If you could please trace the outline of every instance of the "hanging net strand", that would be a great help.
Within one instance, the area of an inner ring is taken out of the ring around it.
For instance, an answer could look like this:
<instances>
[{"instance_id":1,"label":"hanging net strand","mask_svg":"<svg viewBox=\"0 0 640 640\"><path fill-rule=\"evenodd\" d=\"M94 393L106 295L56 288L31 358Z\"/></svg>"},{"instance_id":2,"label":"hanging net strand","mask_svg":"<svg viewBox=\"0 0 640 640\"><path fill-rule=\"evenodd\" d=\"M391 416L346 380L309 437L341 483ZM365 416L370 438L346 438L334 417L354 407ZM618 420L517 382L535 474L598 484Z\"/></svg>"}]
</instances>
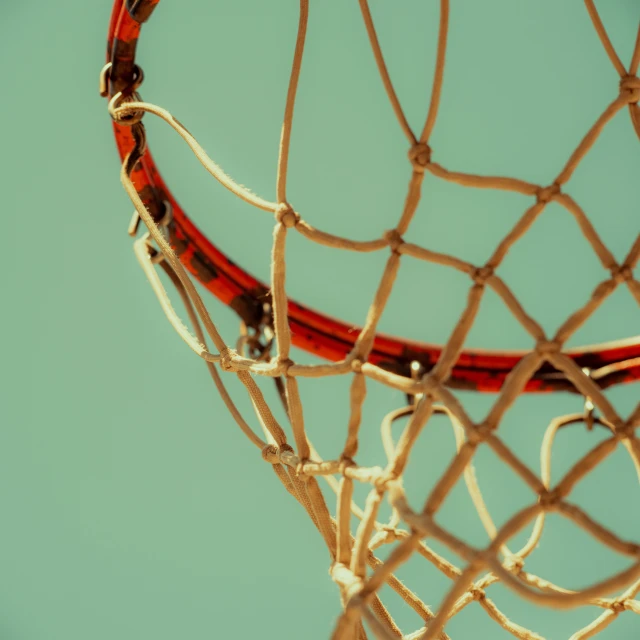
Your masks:
<instances>
[{"instance_id":1,"label":"hanging net strand","mask_svg":"<svg viewBox=\"0 0 640 640\"><path fill-rule=\"evenodd\" d=\"M435 71L428 114L418 135L409 126L386 65L367 0L358 0L377 69L400 128L409 143L409 182L404 205L394 225L380 239L351 240L314 228L287 199L287 177L297 89L301 71L308 19L308 0L302 0L280 142L274 201L268 201L236 183L204 151L192 134L167 110L141 100L137 92L143 76L130 55L124 63L107 65L102 73L101 92L109 97L109 109L123 154L121 180L147 233L135 242L135 253L168 319L187 345L205 361L213 380L233 418L287 490L302 505L325 542L331 558L331 577L338 586L343 609L333 632L334 640L365 639L367 628L376 639L447 640L446 623L476 601L492 620L517 639L543 638L509 619L490 598L492 584L500 583L530 602L559 609L587 605L602 608L602 614L572 636L572 640L593 637L621 615L640 614L640 544L624 540L570 500L573 489L622 445L640 481L640 443L635 432L640 423L640 404L624 419L603 393L603 387L640 378L639 339L618 342L609 354L593 356L593 366L585 366L579 354L567 350L564 345L618 287L625 287L640 307L640 283L633 274L640 258L640 235L634 238L624 260L619 264L582 209L566 190L573 174L611 119L628 107L634 133L640 138L640 28L628 67L618 57L592 0L584 3L602 46L619 78L619 90L548 186L513 178L476 175L450 170L436 163L430 139L436 125L445 72L449 10L449 0L441 0ZM236 349L221 336L196 288L181 249L180 212L170 195L160 200L142 186L158 180L149 161L143 118L148 112L162 119L181 136L205 168L218 182L245 202L274 216L270 292L255 326L246 325ZM347 352L335 362L308 365L292 359L292 318L286 288L288 235L293 232L324 246L355 252L388 251L388 257L363 325ZM498 274L505 257L552 201L569 212L606 273L587 301L548 336ZM415 360L407 376L380 361L377 328L392 291L401 261L407 256L453 269L469 276L470 284L465 308L446 341L429 362ZM425 173L466 187L510 191L531 197L531 203L481 266L407 242L405 237L419 204ZM452 377L464 377L463 348L487 287L491 288L533 340L535 347L495 371L497 397L483 421L474 422L450 389ZM602 545L629 558L629 567L588 587L571 591L525 570L526 562L542 537L549 512L573 522ZM554 418L546 429L537 474L498 437L503 417L522 392L542 387L540 371L562 377L567 387L585 396L585 413ZM298 377L348 376L350 383L344 447L327 461L315 450L307 431ZM414 445L435 414L447 417L455 439L456 453L421 506L410 505L402 482ZM473 468L474 455L485 445L531 490L531 502L497 528L485 502ZM402 391L412 400L380 421L386 461L379 466L367 467L356 464L364 404L371 381ZM490 543L484 548L473 547L436 522L441 505L462 477ZM551 484L554 443L560 430L576 425L600 430L607 435L576 462L557 483ZM395 572L412 557L422 557L452 582L436 611L397 578ZM141 24L149 18L158 0L117 1L111 19L109 57L117 58L118 47L137 40ZM404 636L380 597L386 584L422 619L421 627ZM227 392L217 368L240 379L256 415L252 421L243 417ZM290 426L286 430L275 417L254 377L275 378ZM191 329L180 319L156 269L162 268L184 303ZM461 560L458 567L427 545L434 539ZM508 547L513 537L531 525L531 535L520 550ZM355 483L371 486L363 508L354 503ZM320 487L318 477L324 478L335 497L334 516ZM387 498L393 514L387 523L379 521L380 506ZM397 440L391 427L406 417L406 422ZM385 561L375 553L390 544ZM351 516L360 521L352 532Z\"/></svg>"}]
</instances>

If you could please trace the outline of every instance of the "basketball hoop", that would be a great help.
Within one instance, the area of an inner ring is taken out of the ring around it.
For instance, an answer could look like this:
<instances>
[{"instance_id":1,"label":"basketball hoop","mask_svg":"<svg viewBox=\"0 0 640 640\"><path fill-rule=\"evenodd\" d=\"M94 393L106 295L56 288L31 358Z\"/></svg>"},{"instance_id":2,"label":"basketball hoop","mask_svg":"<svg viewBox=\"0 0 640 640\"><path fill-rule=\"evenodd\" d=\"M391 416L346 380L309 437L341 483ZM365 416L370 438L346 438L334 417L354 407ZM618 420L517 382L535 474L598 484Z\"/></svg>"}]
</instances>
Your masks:
<instances>
[{"instance_id":1,"label":"basketball hoop","mask_svg":"<svg viewBox=\"0 0 640 640\"><path fill-rule=\"evenodd\" d=\"M377 638L444 639L446 623L471 602L478 601L492 619L517 638L542 637L509 620L488 597L488 587L499 581L530 602L563 609L586 604L603 607L603 615L571 637L577 640L595 635L626 609L640 615L640 545L622 540L568 500L572 488L620 445L626 449L640 478L640 443L634 431L640 424L640 402L628 418L622 418L604 394L603 389L640 380L640 336L568 350L565 344L614 290L624 287L640 306L640 282L633 273L640 260L640 234L636 237L622 262L617 261L566 187L572 175L609 121L625 109L640 140L640 30L630 63L625 66L611 44L592 0L584 1L596 32L619 78L619 92L587 133L551 185L540 185L514 178L482 176L449 170L436 162L429 140L436 123L445 67L449 1L441 0L437 61L429 109L423 129L417 136L407 122L388 73L367 1L359 0L364 23L384 87L408 143L409 189L398 223L380 238L353 241L312 227L287 200L287 169L294 106L306 34L308 0L300 0L300 20L282 130L275 201L265 200L233 181L204 151L192 134L165 109L142 101L138 92L145 76L135 57L142 24L150 18L160 0L115 0L109 28L107 62L100 75L100 93L107 98L122 166L122 182L136 209L128 233L137 237L142 222L147 231L135 241L136 255L169 321L191 349L205 360L219 392L240 428L261 451L287 490L302 504L327 544L333 560L331 575L339 588L343 606L333 637L337 640L366 637L363 621ZM241 268L201 232L180 205L161 176L148 147L143 118L148 113L162 119L182 137L208 172L241 200L275 216L271 279L268 285ZM507 253L552 201L571 214L606 274L587 302L562 323L554 335L547 335L497 273ZM421 186L426 173L471 188L503 190L530 197L529 206L483 265L407 242L404 238L421 196ZM285 291L287 234L297 232L311 241L345 252L388 252L385 270L361 329L288 299ZM453 269L469 277L470 286L465 309L444 345L421 343L378 333L378 322L390 296L400 261L407 256ZM634 560L631 567L580 591L566 590L524 570L525 562L542 536L546 513L555 512L572 521L604 545ZM520 394L562 391L584 395L585 413L558 417L549 424L541 451L541 471L539 477L511 451L497 435L502 417ZM307 439L297 377L350 376L350 411L344 448L331 460L322 460ZM457 442L457 453L421 508L411 507L401 483L410 453L427 421L436 413L448 417ZM479 446L489 446L534 493L534 502L497 529L488 511L470 463ZM462 348L487 287L493 290L532 339L535 347L528 351L495 351ZM373 381L404 392L409 402L382 419L381 433L387 460L381 467L361 467L355 461L367 384ZM485 549L472 548L435 522L440 505L461 476L492 543ZM436 613L394 576L394 572L412 555L422 555L454 582ZM551 486L551 459L556 433L576 423L604 430L608 437L590 450L557 484ZM226 343L209 315L191 279L196 280L239 315L241 330L237 341ZM404 637L379 597L380 588L386 583L425 620L424 628ZM266 436L263 440L243 418L223 386L217 367L243 382ZM498 398L483 422L473 422L451 389L496 393ZM293 445L271 411L253 377L273 377L293 432ZM163 269L182 298L193 329L187 327L174 309L156 269ZM456 553L466 565L460 570L425 544L432 537ZM323 475L338 495L333 517L316 478ZM533 532L522 549L512 552L507 545L512 537L533 522ZM291 360L292 345L322 358L323 364L303 364ZM372 485L364 510L352 502L355 482ZM383 497L389 498L393 514L389 524L376 521ZM409 419L398 441L393 440L391 425L403 417ZM396 544L384 563L373 552L384 544ZM362 521L354 534L349 523L352 512Z\"/></svg>"}]
</instances>

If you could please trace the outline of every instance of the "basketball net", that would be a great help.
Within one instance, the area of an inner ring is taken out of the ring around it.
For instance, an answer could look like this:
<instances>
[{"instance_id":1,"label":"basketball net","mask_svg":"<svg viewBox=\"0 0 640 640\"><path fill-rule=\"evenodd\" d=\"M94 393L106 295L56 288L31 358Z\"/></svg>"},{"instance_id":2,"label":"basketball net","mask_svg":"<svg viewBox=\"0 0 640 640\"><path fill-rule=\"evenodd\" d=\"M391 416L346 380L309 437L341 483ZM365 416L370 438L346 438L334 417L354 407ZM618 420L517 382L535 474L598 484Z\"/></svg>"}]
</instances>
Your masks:
<instances>
[{"instance_id":1,"label":"basketball net","mask_svg":"<svg viewBox=\"0 0 640 640\"><path fill-rule=\"evenodd\" d=\"M628 110L636 134L640 137L640 31L627 67L614 50L592 0L584 1L597 35L619 78L619 91L576 148L552 184L542 186L510 177L488 177L449 170L435 162L429 142L436 123L445 66L449 2L441 0L437 57L429 110L421 132L412 131L393 88L366 0L359 2L378 70L397 119L409 143L410 179L404 207L394 227L380 238L368 241L344 239L313 227L287 201L287 172L294 106L307 28L308 0L301 0L299 25L280 144L275 202L264 200L233 181L207 155L187 129L163 108L141 101L135 90L142 77L138 69L136 85L111 97L109 111L116 124L130 126L135 143L123 163L121 179L147 232L135 242L135 253L169 321L189 347L205 361L215 385L238 426L259 450L287 491L303 506L324 540L331 556L331 577L339 588L343 609L333 632L334 640L366 639L364 623L376 638L447 639L445 624L475 600L499 626L521 640L542 637L507 618L490 598L490 585L500 582L528 601L558 609L589 605L602 608L602 614L571 637L575 640L591 637L612 623L624 610L640 615L640 545L623 540L570 501L572 489L619 447L626 449L640 480L640 443L634 432L640 424L640 402L627 418L620 416L597 382L612 371L582 369L564 350L568 340L618 287L625 287L640 306L640 283L632 274L640 258L640 236L635 239L622 263L618 263L580 206L566 190L570 178L609 121L622 110ZM149 213L131 177L147 148L141 117L153 113L175 129L214 178L244 201L274 215L270 294L260 332L245 327L238 343L230 346L220 335L172 243L170 206L160 221ZM287 237L296 231L309 240L339 250L357 252L386 251L390 254L363 326L348 356L337 362L302 364L291 359L291 329L287 313L286 274ZM554 335L548 336L497 273L509 249L525 234L551 201L567 209L604 269L604 278L594 289L590 299L564 321ZM369 362L378 324L390 296L401 260L406 255L465 273L471 281L466 305L433 367L428 370L416 363L408 377ZM404 238L418 205L425 173L467 187L508 191L530 196L532 203L482 266L407 242ZM536 344L511 370L484 420L475 423L447 384L487 288L491 288ZM550 511L569 520L607 547L632 559L632 566L587 588L573 592L526 571L526 562L544 533L545 517ZM534 375L546 362L559 371L586 400L585 413L559 417L549 424L543 441L539 474L518 458L500 437L500 421ZM350 382L350 403L343 448L325 461L314 449L306 431L298 377L345 376ZM422 506L410 505L402 483L413 446L434 414L447 415L458 445L455 455ZM479 447L488 447L531 489L531 501L498 529L489 513L471 465ZM369 386L375 382L406 393L411 402L382 418L381 432L386 458L379 466L365 467L356 463L363 406ZM484 548L473 548L438 523L438 511L453 487L462 477L491 542ZM550 462L558 430L574 424L603 427L608 436L588 452L552 487ZM451 585L436 612L393 574L412 556L420 556L450 579ZM425 622L421 628L403 636L379 595L386 584ZM290 442L255 381L260 375L277 381L294 437ZM220 377L236 376L246 389L264 435L259 435L234 405ZM158 270L164 269L185 305L192 329L188 328L174 310ZM458 567L431 548L429 540L443 544L461 559ZM512 537L533 524L532 533L521 550L508 547ZM355 482L371 486L363 508L353 502ZM338 498L331 510L318 482L323 476ZM393 509L390 521L378 521L379 508L386 497ZM397 442L393 439L391 425L402 417L408 420ZM377 556L384 545L392 545L384 561ZM352 532L351 514L360 520ZM109 82L107 64L102 83Z\"/></svg>"}]
</instances>

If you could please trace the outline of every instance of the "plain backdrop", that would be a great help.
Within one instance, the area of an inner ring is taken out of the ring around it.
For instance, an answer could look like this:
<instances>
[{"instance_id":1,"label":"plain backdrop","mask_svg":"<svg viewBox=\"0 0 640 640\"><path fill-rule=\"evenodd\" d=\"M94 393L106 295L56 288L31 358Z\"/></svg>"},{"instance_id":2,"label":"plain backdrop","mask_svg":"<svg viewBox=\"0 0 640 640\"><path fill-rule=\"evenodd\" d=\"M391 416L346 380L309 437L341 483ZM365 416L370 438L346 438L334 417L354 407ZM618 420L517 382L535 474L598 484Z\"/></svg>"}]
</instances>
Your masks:
<instances>
[{"instance_id":1,"label":"plain backdrop","mask_svg":"<svg viewBox=\"0 0 640 640\"><path fill-rule=\"evenodd\" d=\"M126 228L133 209L122 188L106 103L96 94L111 6L109 0L0 3L2 249L0 253L3 302L0 338L0 636L1 640L199 640L210 637L326 639L340 610L337 589L328 577L329 557L317 532L227 414L202 364L172 332L135 261ZM597 38L581 1L453 0L442 106L431 142L436 160L452 170L512 176L549 184L593 122L617 94L618 79ZM141 95L175 113L230 175L268 199L273 199L278 140L298 17L295 0L163 1L143 31L138 60L147 72ZM289 185L291 202L312 224L331 232L365 240L396 224L409 176L406 145L379 80L356 0L311 2L308 42L294 124ZM586 300L605 273L568 213L553 204L506 259L501 275L549 333ZM273 218L238 201L207 175L174 133L147 114L149 143L173 192L195 221L239 264L267 279ZM585 210L618 260L622 259L639 231L640 147L625 109L611 122L566 188ZM523 196L466 189L426 177L424 196L407 239L480 264L531 202ZM438 3L433 0L372 1L372 9L394 82L412 127L420 129L427 111L436 47ZM296 299L358 324L363 322L386 255L342 255L293 236L288 248L289 292ZM445 339L464 305L468 281L443 269L405 259L381 329L434 343ZM528 568L568 587L579 587L628 566L629 561L606 550L566 521L555 518ZM636 539L640 524L637 482L631 463L620 449L574 491L573 499L625 538ZM310 437L326 458L338 455L346 430L348 381L335 379L300 383ZM552 416L582 409L577 396L524 397L507 416L500 434L536 470L543 431ZM418 506L455 452L447 422L435 418L419 442L406 478L409 496ZM552 640L563 640L600 613L595 608L553 613L522 602L497 586L490 593L511 618ZM499 524L533 499L532 493L484 449L475 462L490 510ZM620 288L570 342L581 345L638 334L640 314L628 291ZM478 347L529 348L532 342L493 295L487 294L468 344ZM403 404L403 396L370 384L359 463L382 464L379 423L385 412ZM636 0L597 3L621 59L630 60L640 12ZM462 485L444 503L441 522L478 546L488 543ZM399 574L425 601L436 608L449 583L419 558ZM509 637L474 603L448 626L452 639ZM576 427L559 438L554 479L605 435ZM620 640L639 637L640 618L627 611L601 637ZM209 296L206 300L228 343L238 336L237 319ZM607 393L624 417L638 402L637 384ZM458 394L473 417L481 418L495 398ZM391 598L390 605L405 633L421 627L421 621ZM229 385L246 417L257 424L233 378Z\"/></svg>"}]
</instances>

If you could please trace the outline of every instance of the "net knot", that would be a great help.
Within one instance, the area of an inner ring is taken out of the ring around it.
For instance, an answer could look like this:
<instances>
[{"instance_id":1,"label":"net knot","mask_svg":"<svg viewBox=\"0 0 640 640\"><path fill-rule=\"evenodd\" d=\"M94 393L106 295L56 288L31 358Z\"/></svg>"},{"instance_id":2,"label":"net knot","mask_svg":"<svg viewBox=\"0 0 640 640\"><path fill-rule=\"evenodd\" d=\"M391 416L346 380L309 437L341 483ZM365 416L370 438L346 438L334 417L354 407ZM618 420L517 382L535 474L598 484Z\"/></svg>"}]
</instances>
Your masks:
<instances>
[{"instance_id":1,"label":"net knot","mask_svg":"<svg viewBox=\"0 0 640 640\"><path fill-rule=\"evenodd\" d=\"M476 601L481 601L485 599L486 595L485 590L475 586L469 587L468 591L469 595Z\"/></svg>"},{"instance_id":2,"label":"net knot","mask_svg":"<svg viewBox=\"0 0 640 640\"><path fill-rule=\"evenodd\" d=\"M555 490L546 490L538 495L538 502L545 512L548 511L553 510L561 498L560 494Z\"/></svg>"},{"instance_id":3,"label":"net knot","mask_svg":"<svg viewBox=\"0 0 640 640\"><path fill-rule=\"evenodd\" d=\"M423 173L431 160L431 149L427 143L419 142L410 148L408 155L409 159L413 166L414 171L418 173Z\"/></svg>"},{"instance_id":4,"label":"net knot","mask_svg":"<svg viewBox=\"0 0 640 640\"><path fill-rule=\"evenodd\" d=\"M227 372L236 370L235 369L233 362L234 357L238 355L236 351L226 346L220 353L220 358L219 365L222 370Z\"/></svg>"},{"instance_id":5,"label":"net knot","mask_svg":"<svg viewBox=\"0 0 640 640\"><path fill-rule=\"evenodd\" d=\"M627 265L622 265L620 266L616 266L611 269L611 274L613 279L617 284L621 284L632 279L633 275L631 267Z\"/></svg>"},{"instance_id":6,"label":"net knot","mask_svg":"<svg viewBox=\"0 0 640 640\"><path fill-rule=\"evenodd\" d=\"M398 481L398 474L393 470L386 470L374 479L372 483L374 487L378 492L383 493L388 489L388 484Z\"/></svg>"},{"instance_id":7,"label":"net knot","mask_svg":"<svg viewBox=\"0 0 640 640\"><path fill-rule=\"evenodd\" d=\"M261 453L263 460L269 463L274 464L279 464L278 450L278 446L272 444L268 444L263 448Z\"/></svg>"},{"instance_id":8,"label":"net knot","mask_svg":"<svg viewBox=\"0 0 640 640\"><path fill-rule=\"evenodd\" d=\"M618 440L629 440L635 438L635 430L637 427L630 421L624 422L621 420L618 422L614 422L613 424L615 431L615 435Z\"/></svg>"},{"instance_id":9,"label":"net knot","mask_svg":"<svg viewBox=\"0 0 640 640\"><path fill-rule=\"evenodd\" d=\"M550 185L545 187L541 187L536 191L536 195L538 203L547 203L551 201L559 194L561 190L560 185L554 182L554 183Z\"/></svg>"},{"instance_id":10,"label":"net knot","mask_svg":"<svg viewBox=\"0 0 640 640\"><path fill-rule=\"evenodd\" d=\"M613 599L609 604L609 609L613 612L617 614L624 612L627 608L626 604L626 600L622 599Z\"/></svg>"},{"instance_id":11,"label":"net knot","mask_svg":"<svg viewBox=\"0 0 640 640\"><path fill-rule=\"evenodd\" d=\"M294 363L291 359L287 358L283 358L279 357L277 362L279 371L282 376L288 377L288 372L290 368Z\"/></svg>"},{"instance_id":12,"label":"net knot","mask_svg":"<svg viewBox=\"0 0 640 640\"><path fill-rule=\"evenodd\" d=\"M491 435L493 430L491 426L485 422L476 425L474 429L469 431L467 438L470 444L477 445L483 442Z\"/></svg>"},{"instance_id":13,"label":"net knot","mask_svg":"<svg viewBox=\"0 0 640 640\"><path fill-rule=\"evenodd\" d=\"M504 568L513 573L517 575L523 570L525 562L524 558L517 556L510 556L503 564Z\"/></svg>"},{"instance_id":14,"label":"net knot","mask_svg":"<svg viewBox=\"0 0 640 640\"><path fill-rule=\"evenodd\" d=\"M640 79L638 76L630 75L626 75L621 78L619 88L620 86L620 95L627 98L629 103L634 103L640 101Z\"/></svg>"},{"instance_id":15,"label":"net knot","mask_svg":"<svg viewBox=\"0 0 640 640\"><path fill-rule=\"evenodd\" d=\"M396 229L392 229L385 232L383 236L390 248L393 253L399 253L399 248L405 241Z\"/></svg>"},{"instance_id":16,"label":"net knot","mask_svg":"<svg viewBox=\"0 0 640 640\"><path fill-rule=\"evenodd\" d=\"M344 476L348 468L355 467L357 466L356 462L350 457L342 455L340 460L339 473Z\"/></svg>"},{"instance_id":17,"label":"net knot","mask_svg":"<svg viewBox=\"0 0 640 640\"><path fill-rule=\"evenodd\" d=\"M301 218L301 217L287 202L278 204L274 213L278 223L283 224L287 228L291 228L297 225Z\"/></svg>"},{"instance_id":18,"label":"net knot","mask_svg":"<svg viewBox=\"0 0 640 640\"><path fill-rule=\"evenodd\" d=\"M385 542L390 543L402 539L401 535L396 528L390 525L384 525L378 533L384 538Z\"/></svg>"},{"instance_id":19,"label":"net knot","mask_svg":"<svg viewBox=\"0 0 640 640\"><path fill-rule=\"evenodd\" d=\"M421 379L422 391L426 396L433 397L434 391L440 387L441 381L434 375L429 373L424 375Z\"/></svg>"},{"instance_id":20,"label":"net knot","mask_svg":"<svg viewBox=\"0 0 640 640\"><path fill-rule=\"evenodd\" d=\"M493 276L494 270L492 266L486 265L485 266L476 268L472 273L472 278L477 285L484 286L487 279Z\"/></svg>"},{"instance_id":21,"label":"net knot","mask_svg":"<svg viewBox=\"0 0 640 640\"><path fill-rule=\"evenodd\" d=\"M561 350L561 345L554 340L540 340L537 344L535 350L538 354L545 356L557 353Z\"/></svg>"},{"instance_id":22,"label":"net knot","mask_svg":"<svg viewBox=\"0 0 640 640\"><path fill-rule=\"evenodd\" d=\"M282 452L289 452L293 453L293 449L288 443L284 443L279 446L273 444L269 444L265 446L262 450L262 458L267 462L273 464L279 464L282 462L281 457Z\"/></svg>"},{"instance_id":23,"label":"net knot","mask_svg":"<svg viewBox=\"0 0 640 640\"><path fill-rule=\"evenodd\" d=\"M401 537L397 530L388 525L382 527L371 539L369 545L369 549L373 551L386 544L390 544L402 538Z\"/></svg>"}]
</instances>

